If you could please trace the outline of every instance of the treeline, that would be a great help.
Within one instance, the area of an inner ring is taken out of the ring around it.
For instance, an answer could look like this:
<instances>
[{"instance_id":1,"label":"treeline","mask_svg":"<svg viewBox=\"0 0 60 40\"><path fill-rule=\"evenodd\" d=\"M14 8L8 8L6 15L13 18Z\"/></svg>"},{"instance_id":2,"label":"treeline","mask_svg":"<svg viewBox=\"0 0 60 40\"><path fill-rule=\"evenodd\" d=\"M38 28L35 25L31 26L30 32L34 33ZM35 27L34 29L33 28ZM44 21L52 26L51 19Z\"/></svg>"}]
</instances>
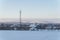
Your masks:
<instances>
[{"instance_id":1,"label":"treeline","mask_svg":"<svg viewBox=\"0 0 60 40\"><path fill-rule=\"evenodd\" d=\"M2 23L1 25L0 23L0 30L60 30L60 24L45 24L41 23L37 24L20 24L22 25L18 24L6 24ZM34 26L33 27L33 25L34 25Z\"/></svg>"}]
</instances>

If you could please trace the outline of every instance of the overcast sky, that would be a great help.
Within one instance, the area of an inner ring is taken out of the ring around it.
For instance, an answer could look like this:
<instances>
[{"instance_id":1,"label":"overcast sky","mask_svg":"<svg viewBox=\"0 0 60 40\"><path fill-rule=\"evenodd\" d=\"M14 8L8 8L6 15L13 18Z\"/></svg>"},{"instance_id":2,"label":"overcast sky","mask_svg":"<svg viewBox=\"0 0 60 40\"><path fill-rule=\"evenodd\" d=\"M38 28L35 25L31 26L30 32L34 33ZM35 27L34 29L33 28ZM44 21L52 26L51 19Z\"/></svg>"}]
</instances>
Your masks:
<instances>
[{"instance_id":1,"label":"overcast sky","mask_svg":"<svg viewBox=\"0 0 60 40\"><path fill-rule=\"evenodd\" d=\"M22 13L22 17L25 18L60 18L60 1L58 0L0 0L0 19L3 18L19 18L19 12L21 9Z\"/></svg>"}]
</instances>

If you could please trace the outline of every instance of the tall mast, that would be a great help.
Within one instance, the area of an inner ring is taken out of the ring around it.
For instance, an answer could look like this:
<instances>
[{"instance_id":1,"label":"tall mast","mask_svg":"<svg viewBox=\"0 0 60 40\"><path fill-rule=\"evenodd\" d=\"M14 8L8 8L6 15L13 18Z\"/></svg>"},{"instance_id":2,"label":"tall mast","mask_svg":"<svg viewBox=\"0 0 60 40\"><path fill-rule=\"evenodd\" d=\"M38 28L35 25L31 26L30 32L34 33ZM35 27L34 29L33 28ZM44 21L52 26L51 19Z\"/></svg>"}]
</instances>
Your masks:
<instances>
[{"instance_id":1,"label":"tall mast","mask_svg":"<svg viewBox=\"0 0 60 40\"><path fill-rule=\"evenodd\" d=\"M20 11L20 28L21 26L21 9Z\"/></svg>"}]
</instances>

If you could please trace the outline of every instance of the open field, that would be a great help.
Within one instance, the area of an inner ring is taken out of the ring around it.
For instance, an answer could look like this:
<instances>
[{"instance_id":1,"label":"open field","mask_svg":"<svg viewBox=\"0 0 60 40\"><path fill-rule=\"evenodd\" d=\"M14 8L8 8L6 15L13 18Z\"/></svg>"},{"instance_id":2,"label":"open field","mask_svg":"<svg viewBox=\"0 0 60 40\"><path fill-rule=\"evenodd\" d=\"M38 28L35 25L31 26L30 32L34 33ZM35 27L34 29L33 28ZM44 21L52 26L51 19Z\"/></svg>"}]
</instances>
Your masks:
<instances>
[{"instance_id":1,"label":"open field","mask_svg":"<svg viewBox=\"0 0 60 40\"><path fill-rule=\"evenodd\" d=\"M60 31L55 30L57 31L52 31L48 30L50 31L45 30L44 32L44 30L38 31L8 31L4 30L6 31L0 31L0 40L60 40Z\"/></svg>"}]
</instances>

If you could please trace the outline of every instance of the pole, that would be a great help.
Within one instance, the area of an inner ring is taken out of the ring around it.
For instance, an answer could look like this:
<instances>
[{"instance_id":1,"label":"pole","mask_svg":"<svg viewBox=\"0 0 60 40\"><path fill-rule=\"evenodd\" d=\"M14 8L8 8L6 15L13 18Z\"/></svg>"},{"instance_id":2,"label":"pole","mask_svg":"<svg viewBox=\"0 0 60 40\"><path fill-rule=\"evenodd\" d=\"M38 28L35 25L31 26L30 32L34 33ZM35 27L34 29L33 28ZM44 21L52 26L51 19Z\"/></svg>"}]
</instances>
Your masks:
<instances>
[{"instance_id":1,"label":"pole","mask_svg":"<svg viewBox=\"0 0 60 40\"><path fill-rule=\"evenodd\" d=\"M21 26L21 9L20 11L20 28Z\"/></svg>"}]
</instances>

